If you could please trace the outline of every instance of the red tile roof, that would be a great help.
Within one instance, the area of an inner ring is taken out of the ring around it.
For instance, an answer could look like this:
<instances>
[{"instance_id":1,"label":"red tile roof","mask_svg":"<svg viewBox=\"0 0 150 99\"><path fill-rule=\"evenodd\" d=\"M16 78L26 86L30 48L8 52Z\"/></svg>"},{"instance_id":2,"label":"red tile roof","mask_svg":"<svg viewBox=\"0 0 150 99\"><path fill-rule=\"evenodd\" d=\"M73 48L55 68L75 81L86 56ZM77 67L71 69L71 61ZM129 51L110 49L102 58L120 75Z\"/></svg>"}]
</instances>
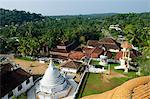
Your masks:
<instances>
[{"instance_id":1,"label":"red tile roof","mask_svg":"<svg viewBox=\"0 0 150 99\"><path fill-rule=\"evenodd\" d=\"M123 48L132 48L132 44L131 44L126 41L122 43L121 46Z\"/></svg>"},{"instance_id":2,"label":"red tile roof","mask_svg":"<svg viewBox=\"0 0 150 99\"><path fill-rule=\"evenodd\" d=\"M85 54L89 54L92 53L94 48L83 47L83 49L82 49Z\"/></svg>"},{"instance_id":3,"label":"red tile roof","mask_svg":"<svg viewBox=\"0 0 150 99\"><path fill-rule=\"evenodd\" d=\"M68 56L69 59L75 60L79 60L85 56L85 54L80 51L71 51Z\"/></svg>"},{"instance_id":4,"label":"red tile roof","mask_svg":"<svg viewBox=\"0 0 150 99\"><path fill-rule=\"evenodd\" d=\"M88 40L87 45L90 46L95 47L104 46L107 50L111 49L120 50L120 44L116 42L116 41L111 38L104 38L98 41L99 40Z\"/></svg>"},{"instance_id":5,"label":"red tile roof","mask_svg":"<svg viewBox=\"0 0 150 99\"><path fill-rule=\"evenodd\" d=\"M83 50L85 54L87 57L98 58L99 56L100 55L104 53L104 50L98 47L92 48L88 48L84 47Z\"/></svg>"},{"instance_id":6,"label":"red tile roof","mask_svg":"<svg viewBox=\"0 0 150 99\"><path fill-rule=\"evenodd\" d=\"M94 47L101 46L101 43L100 45L98 40L88 40L87 43L88 46L93 46Z\"/></svg>"},{"instance_id":7,"label":"red tile roof","mask_svg":"<svg viewBox=\"0 0 150 99\"><path fill-rule=\"evenodd\" d=\"M79 69L82 64L81 62L72 61L68 61L66 62L60 66L63 67L72 68L75 69Z\"/></svg>"},{"instance_id":8,"label":"red tile roof","mask_svg":"<svg viewBox=\"0 0 150 99\"><path fill-rule=\"evenodd\" d=\"M52 55L52 58L56 58L66 60L68 60L67 56L57 55Z\"/></svg>"},{"instance_id":9,"label":"red tile roof","mask_svg":"<svg viewBox=\"0 0 150 99\"><path fill-rule=\"evenodd\" d=\"M61 49L55 48L50 51L55 52L59 52L63 53L67 53L70 52L64 49Z\"/></svg>"},{"instance_id":10,"label":"red tile roof","mask_svg":"<svg viewBox=\"0 0 150 99\"><path fill-rule=\"evenodd\" d=\"M108 51L107 50L106 55L108 58L108 59L112 58L112 53Z\"/></svg>"},{"instance_id":11,"label":"red tile roof","mask_svg":"<svg viewBox=\"0 0 150 99\"><path fill-rule=\"evenodd\" d=\"M141 55L141 53L135 50L131 50L133 51L130 51L130 56L131 58L135 58L140 55ZM121 51L117 52L117 53L115 57L115 60L118 60L122 57L123 53L124 52Z\"/></svg>"},{"instance_id":12,"label":"red tile roof","mask_svg":"<svg viewBox=\"0 0 150 99\"><path fill-rule=\"evenodd\" d=\"M124 52L121 51L117 52L117 53L115 57L115 60L120 60L118 59L122 58L123 53Z\"/></svg>"},{"instance_id":13,"label":"red tile roof","mask_svg":"<svg viewBox=\"0 0 150 99\"><path fill-rule=\"evenodd\" d=\"M103 44L113 44L117 42L111 38L104 38L98 41L100 42L98 43Z\"/></svg>"}]
</instances>

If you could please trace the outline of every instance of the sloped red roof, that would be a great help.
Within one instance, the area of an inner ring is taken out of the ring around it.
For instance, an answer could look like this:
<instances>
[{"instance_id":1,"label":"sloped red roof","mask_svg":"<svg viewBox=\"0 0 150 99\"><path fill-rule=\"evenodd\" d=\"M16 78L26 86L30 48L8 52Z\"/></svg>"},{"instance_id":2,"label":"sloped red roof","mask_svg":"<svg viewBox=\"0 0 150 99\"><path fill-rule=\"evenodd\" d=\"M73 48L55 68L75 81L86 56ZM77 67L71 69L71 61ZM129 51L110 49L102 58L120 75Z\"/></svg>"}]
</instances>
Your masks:
<instances>
[{"instance_id":1,"label":"sloped red roof","mask_svg":"<svg viewBox=\"0 0 150 99\"><path fill-rule=\"evenodd\" d=\"M81 62L72 61L68 61L66 62L60 66L63 67L72 68L75 69L79 69L82 64Z\"/></svg>"},{"instance_id":2,"label":"sloped red roof","mask_svg":"<svg viewBox=\"0 0 150 99\"><path fill-rule=\"evenodd\" d=\"M85 54L89 54L92 53L94 48L83 47L83 49L82 49Z\"/></svg>"},{"instance_id":3,"label":"sloped red roof","mask_svg":"<svg viewBox=\"0 0 150 99\"><path fill-rule=\"evenodd\" d=\"M107 50L111 49L120 50L120 44L115 41L114 39L110 38L104 38L98 41L99 40L88 40L87 45L90 46L95 47L104 46Z\"/></svg>"},{"instance_id":4,"label":"sloped red roof","mask_svg":"<svg viewBox=\"0 0 150 99\"><path fill-rule=\"evenodd\" d=\"M115 60L120 60L118 59L122 58L123 53L124 52L121 51L117 52L117 53L115 57Z\"/></svg>"},{"instance_id":5,"label":"sloped red roof","mask_svg":"<svg viewBox=\"0 0 150 99\"><path fill-rule=\"evenodd\" d=\"M101 55L97 53L96 53L92 53L91 56L91 58L97 58Z\"/></svg>"},{"instance_id":6,"label":"sloped red roof","mask_svg":"<svg viewBox=\"0 0 150 99\"><path fill-rule=\"evenodd\" d=\"M87 43L88 46L92 46L95 47L103 45L101 44L100 44L98 40L88 40Z\"/></svg>"},{"instance_id":7,"label":"sloped red roof","mask_svg":"<svg viewBox=\"0 0 150 99\"><path fill-rule=\"evenodd\" d=\"M68 58L72 59L73 60L79 60L86 55L83 55L85 54L80 51L71 51L68 56Z\"/></svg>"},{"instance_id":8,"label":"sloped red roof","mask_svg":"<svg viewBox=\"0 0 150 99\"><path fill-rule=\"evenodd\" d=\"M120 50L120 48L117 44L113 43L111 44L103 44L103 45L107 50L112 49L116 50Z\"/></svg>"},{"instance_id":9,"label":"sloped red roof","mask_svg":"<svg viewBox=\"0 0 150 99\"><path fill-rule=\"evenodd\" d=\"M100 40L99 43L102 44L109 44L116 43L115 40L114 40L111 38L104 38Z\"/></svg>"},{"instance_id":10,"label":"sloped red roof","mask_svg":"<svg viewBox=\"0 0 150 99\"><path fill-rule=\"evenodd\" d=\"M108 59L112 58L112 53L108 51L107 50L106 55L108 58Z\"/></svg>"},{"instance_id":11,"label":"sloped red roof","mask_svg":"<svg viewBox=\"0 0 150 99\"><path fill-rule=\"evenodd\" d=\"M100 55L104 53L104 50L98 47L90 48L85 48L87 47L83 48L83 50L85 54L87 57L98 58L99 56Z\"/></svg>"},{"instance_id":12,"label":"sloped red roof","mask_svg":"<svg viewBox=\"0 0 150 99\"><path fill-rule=\"evenodd\" d=\"M132 48L132 44L131 44L126 41L122 43L121 46L123 48Z\"/></svg>"},{"instance_id":13,"label":"sloped red roof","mask_svg":"<svg viewBox=\"0 0 150 99\"><path fill-rule=\"evenodd\" d=\"M131 50L130 53L130 57L133 58L137 57L137 56L141 55L141 53L135 50ZM117 52L117 53L115 57L115 60L118 60L122 57L123 53L124 52L121 51Z\"/></svg>"},{"instance_id":14,"label":"sloped red roof","mask_svg":"<svg viewBox=\"0 0 150 99\"><path fill-rule=\"evenodd\" d=\"M56 52L66 53L70 52L64 49L53 48L53 49L50 50L54 52Z\"/></svg>"},{"instance_id":15,"label":"sloped red roof","mask_svg":"<svg viewBox=\"0 0 150 99\"><path fill-rule=\"evenodd\" d=\"M52 55L52 58L56 58L66 60L68 60L67 56L57 55Z\"/></svg>"}]
</instances>

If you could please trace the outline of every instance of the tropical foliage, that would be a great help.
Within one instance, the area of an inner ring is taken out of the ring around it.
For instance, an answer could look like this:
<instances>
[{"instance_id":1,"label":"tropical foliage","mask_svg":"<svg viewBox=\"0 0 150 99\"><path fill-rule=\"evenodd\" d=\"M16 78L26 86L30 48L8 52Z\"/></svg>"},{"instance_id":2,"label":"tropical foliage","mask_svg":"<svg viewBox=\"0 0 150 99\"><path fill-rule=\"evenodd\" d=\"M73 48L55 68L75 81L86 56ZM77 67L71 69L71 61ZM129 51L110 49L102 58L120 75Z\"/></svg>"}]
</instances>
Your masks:
<instances>
[{"instance_id":1,"label":"tropical foliage","mask_svg":"<svg viewBox=\"0 0 150 99\"><path fill-rule=\"evenodd\" d=\"M8 10L0 9L0 20L2 20L1 24L0 25L0 39L1 43L0 48L1 53L6 53L11 52L16 53L20 53L23 55L36 55L40 54L40 50L49 51L45 49L49 49L55 47L58 43L68 41L78 40L83 44L85 44L87 40L91 39L95 39L97 40L106 36L110 36L117 37L117 35L121 32L113 30L109 30L109 26L113 24L119 24L126 37L127 41L128 40L136 46L141 48L145 47L149 48L150 43L149 39L150 35L150 12L137 14L136 13L122 14L104 14L90 15L68 16L41 16L43 15L33 13L33 14L29 13L29 12L13 10L13 11Z\"/></svg>"}]
</instances>

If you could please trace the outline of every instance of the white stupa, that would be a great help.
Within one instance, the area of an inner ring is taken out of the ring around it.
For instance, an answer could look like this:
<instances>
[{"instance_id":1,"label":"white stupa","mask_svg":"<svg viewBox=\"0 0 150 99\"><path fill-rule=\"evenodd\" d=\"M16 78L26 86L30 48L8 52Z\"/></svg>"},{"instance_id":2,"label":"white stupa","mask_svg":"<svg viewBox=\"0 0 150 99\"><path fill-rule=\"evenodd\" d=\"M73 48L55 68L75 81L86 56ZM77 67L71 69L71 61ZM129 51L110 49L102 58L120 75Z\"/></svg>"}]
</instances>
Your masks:
<instances>
[{"instance_id":1,"label":"white stupa","mask_svg":"<svg viewBox=\"0 0 150 99\"><path fill-rule=\"evenodd\" d=\"M51 59L48 67L43 77L40 81L39 89L38 93L38 97L41 99L56 99L64 97L66 97L69 92L71 88L71 86L67 79L64 78L60 73L56 67L55 69L54 63L53 65L52 59Z\"/></svg>"}]
</instances>

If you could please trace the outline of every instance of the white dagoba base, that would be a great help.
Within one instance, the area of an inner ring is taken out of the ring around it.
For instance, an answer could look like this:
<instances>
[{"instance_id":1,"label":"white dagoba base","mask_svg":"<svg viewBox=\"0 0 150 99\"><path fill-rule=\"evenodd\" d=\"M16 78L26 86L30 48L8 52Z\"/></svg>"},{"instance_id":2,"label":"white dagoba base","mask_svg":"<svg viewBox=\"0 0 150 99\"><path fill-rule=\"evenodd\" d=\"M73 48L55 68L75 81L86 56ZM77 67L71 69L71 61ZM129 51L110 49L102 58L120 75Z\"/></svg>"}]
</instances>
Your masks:
<instances>
[{"instance_id":1,"label":"white dagoba base","mask_svg":"<svg viewBox=\"0 0 150 99\"><path fill-rule=\"evenodd\" d=\"M114 69L125 69L126 67L127 66L123 66L119 65L121 66L115 66Z\"/></svg>"},{"instance_id":2,"label":"white dagoba base","mask_svg":"<svg viewBox=\"0 0 150 99\"><path fill-rule=\"evenodd\" d=\"M69 93L72 87L68 80L69 79L64 78L60 73L57 68L56 69L53 63L52 59L51 59L48 67L43 77L39 82L39 86L36 93L38 97L38 98L43 99L59 99L67 96Z\"/></svg>"},{"instance_id":3,"label":"white dagoba base","mask_svg":"<svg viewBox=\"0 0 150 99\"><path fill-rule=\"evenodd\" d=\"M38 95L39 99L60 99L64 97L67 97L69 93L72 88L72 87L68 81L67 84L65 88L64 90L63 88L63 90L59 92L53 93L49 94L51 93L40 92L42 91L38 92L37 93L37 97Z\"/></svg>"}]
</instances>

